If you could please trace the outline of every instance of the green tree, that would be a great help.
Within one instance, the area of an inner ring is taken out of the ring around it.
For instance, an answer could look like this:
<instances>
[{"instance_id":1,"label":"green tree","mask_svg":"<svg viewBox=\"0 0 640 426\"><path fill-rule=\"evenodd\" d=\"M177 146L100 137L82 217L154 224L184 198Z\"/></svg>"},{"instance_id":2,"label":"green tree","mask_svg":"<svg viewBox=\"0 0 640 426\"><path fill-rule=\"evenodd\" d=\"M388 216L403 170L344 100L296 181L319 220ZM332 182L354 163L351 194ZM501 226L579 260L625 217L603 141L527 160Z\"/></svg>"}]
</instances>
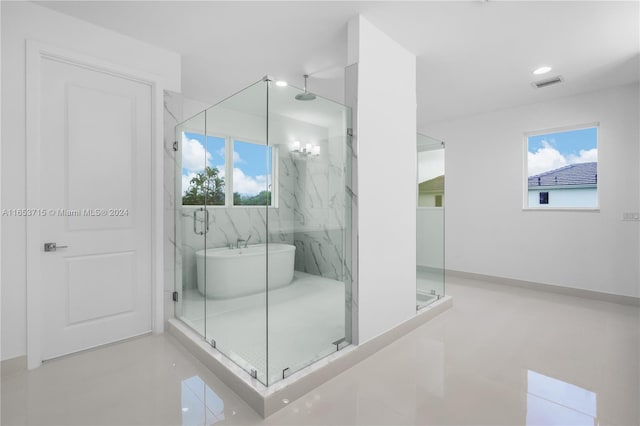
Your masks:
<instances>
[{"instance_id":1,"label":"green tree","mask_svg":"<svg viewBox=\"0 0 640 426\"><path fill-rule=\"evenodd\" d=\"M218 169L207 166L204 171L196 174L190 181L189 186L182 199L182 205L225 205L225 196L224 187L225 185L224 178L220 177Z\"/></svg>"},{"instance_id":2,"label":"green tree","mask_svg":"<svg viewBox=\"0 0 640 426\"><path fill-rule=\"evenodd\" d=\"M261 191L260 193L253 196L244 196L238 193L234 193L234 205L271 205L271 191Z\"/></svg>"}]
</instances>

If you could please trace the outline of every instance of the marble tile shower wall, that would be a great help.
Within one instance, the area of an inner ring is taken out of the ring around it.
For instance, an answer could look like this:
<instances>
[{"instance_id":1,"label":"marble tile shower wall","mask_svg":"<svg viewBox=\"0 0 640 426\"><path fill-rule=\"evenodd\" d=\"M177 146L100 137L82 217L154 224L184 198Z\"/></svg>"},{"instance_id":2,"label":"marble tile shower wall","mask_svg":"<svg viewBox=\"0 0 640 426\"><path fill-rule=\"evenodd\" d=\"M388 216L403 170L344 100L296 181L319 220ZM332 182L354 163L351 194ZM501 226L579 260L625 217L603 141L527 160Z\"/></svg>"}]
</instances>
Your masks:
<instances>
[{"instance_id":1,"label":"marble tile shower wall","mask_svg":"<svg viewBox=\"0 0 640 426\"><path fill-rule=\"evenodd\" d=\"M344 133L320 143L323 154L320 158L303 161L293 161L297 166L298 177L294 190L301 196L296 197L298 204L296 208L296 229L294 235L294 242L296 246L296 256L295 269L312 274L343 281L346 272L345 257L346 249L345 240L346 220L344 211L345 205L345 160Z\"/></svg>"},{"instance_id":2,"label":"marble tile shower wall","mask_svg":"<svg viewBox=\"0 0 640 426\"><path fill-rule=\"evenodd\" d=\"M345 154L343 129L328 129L327 137L318 143L321 147L321 158L305 159L288 152L286 144L280 145L278 165L278 207L267 209L263 207L209 207L209 230L205 237L194 233L194 211L200 207L184 206L180 213L181 217L175 217L176 194L181 190L175 179L175 157L172 148L175 125L182 121L182 95L166 92L165 97L165 241L165 263L173 265L175 252L175 269L183 272L174 278L173 268L166 268L166 288L168 300L174 285L189 288L197 288L195 252L205 247L210 248L226 247L240 238L245 239L250 235L252 244L270 242L292 244L296 246L295 269L301 271L337 280L350 279L350 270L345 264L345 256L348 248L345 242L345 223L350 217L345 218L345 161L350 160ZM197 228L202 230L204 215L197 213ZM173 219L177 219L175 233L179 234L177 245L174 239ZM267 236L267 214L269 223Z\"/></svg>"}]
</instances>

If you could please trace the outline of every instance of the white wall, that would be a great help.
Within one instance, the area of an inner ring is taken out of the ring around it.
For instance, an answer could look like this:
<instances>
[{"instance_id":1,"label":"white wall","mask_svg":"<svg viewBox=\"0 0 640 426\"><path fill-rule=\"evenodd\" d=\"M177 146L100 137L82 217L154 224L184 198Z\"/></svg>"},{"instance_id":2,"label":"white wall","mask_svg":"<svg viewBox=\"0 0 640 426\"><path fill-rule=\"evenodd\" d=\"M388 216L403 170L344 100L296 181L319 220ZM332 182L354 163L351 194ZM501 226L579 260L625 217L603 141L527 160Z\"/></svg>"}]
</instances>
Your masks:
<instances>
[{"instance_id":1,"label":"white wall","mask_svg":"<svg viewBox=\"0 0 640 426\"><path fill-rule=\"evenodd\" d=\"M135 70L159 76L162 80L165 89L180 91L180 57L176 54L27 2L2 2L2 50L2 152L2 208L25 208L25 165L29 160L25 154L25 39L34 40L89 56ZM2 239L2 360L26 354L26 223L24 218L4 217Z\"/></svg>"},{"instance_id":2,"label":"white wall","mask_svg":"<svg viewBox=\"0 0 640 426\"><path fill-rule=\"evenodd\" d=\"M0 212L4 205L2 199L2 185L3 181L2 174L2 145L0 142ZM2 275L2 245L0 242L0 302L1 302L2 298L2 282L3 284ZM2 59L0 54L0 92L2 92ZM0 136L2 133L2 104L0 101ZM0 305L0 330L2 330L2 302ZM0 358L1 360L2 348L2 340L0 337ZM2 21L2 8L0 4L0 25ZM0 236L3 235L2 230L2 222L0 219ZM0 30L0 46L2 46L2 35ZM0 408L0 419L1 417L1 406ZM0 137L0 141L2 140ZM0 392L1 395L1 389Z\"/></svg>"},{"instance_id":3,"label":"white wall","mask_svg":"<svg viewBox=\"0 0 640 426\"><path fill-rule=\"evenodd\" d=\"M622 212L639 210L639 170L638 85L629 85L515 108L447 122L431 123L423 132L446 141L447 147L446 265L449 269L629 296L639 297L639 241L638 222L622 222ZM599 151L598 180L600 212L552 211L523 211L523 183L524 133L532 131L593 122L600 122L598 147Z\"/></svg>"},{"instance_id":4,"label":"white wall","mask_svg":"<svg viewBox=\"0 0 640 426\"><path fill-rule=\"evenodd\" d=\"M358 62L357 142L358 146L358 204L359 261L358 316L359 343L366 342L414 316L416 297L416 169L417 160L416 139L416 56L360 16L349 21L349 63Z\"/></svg>"}]
</instances>

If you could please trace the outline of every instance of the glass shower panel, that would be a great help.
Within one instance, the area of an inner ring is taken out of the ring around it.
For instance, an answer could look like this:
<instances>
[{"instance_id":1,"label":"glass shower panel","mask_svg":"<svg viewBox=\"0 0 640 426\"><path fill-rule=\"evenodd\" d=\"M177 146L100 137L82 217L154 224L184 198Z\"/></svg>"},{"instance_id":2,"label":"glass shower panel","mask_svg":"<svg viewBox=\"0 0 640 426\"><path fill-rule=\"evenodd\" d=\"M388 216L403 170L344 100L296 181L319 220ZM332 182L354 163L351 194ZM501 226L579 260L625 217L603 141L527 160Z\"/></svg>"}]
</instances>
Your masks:
<instances>
[{"instance_id":1,"label":"glass shower panel","mask_svg":"<svg viewBox=\"0 0 640 426\"><path fill-rule=\"evenodd\" d=\"M205 112L201 112L190 119L176 126L176 141L178 141L178 153L175 165L175 207L175 242L176 246L175 255L175 290L178 294L178 300L175 306L176 310L176 316L202 336L205 336L205 311L204 294L199 291L196 263L196 254L205 248L206 227L204 205L203 177L206 172L205 141Z\"/></svg>"},{"instance_id":2,"label":"glass shower panel","mask_svg":"<svg viewBox=\"0 0 640 426\"><path fill-rule=\"evenodd\" d=\"M350 187L351 159L348 131L352 114L349 108L326 99L311 96L296 88L272 86L263 79L175 127L181 155L176 168L176 194L180 194L176 215L176 289L179 294L175 315L199 333L211 345L265 385L269 385L349 344L351 340L351 199L346 188Z\"/></svg>"},{"instance_id":3,"label":"glass shower panel","mask_svg":"<svg viewBox=\"0 0 640 426\"><path fill-rule=\"evenodd\" d=\"M416 304L417 310L444 296L444 207L445 203L444 168L444 142L418 133L417 140L418 175L417 180L417 222L416 261L417 269Z\"/></svg>"},{"instance_id":4,"label":"glass shower panel","mask_svg":"<svg viewBox=\"0 0 640 426\"><path fill-rule=\"evenodd\" d=\"M350 176L351 157L347 155L348 130L352 113L349 108L318 96L310 100L310 96L301 97L302 90L290 86L282 87L271 85L269 89L268 118L268 144L275 152L271 176L274 190L272 203L267 207L268 251L268 289L267 293L268 335L268 381L269 385L334 352L350 343L351 314L350 309L351 278L350 271L351 202L346 193L347 180Z\"/></svg>"},{"instance_id":5,"label":"glass shower panel","mask_svg":"<svg viewBox=\"0 0 640 426\"><path fill-rule=\"evenodd\" d=\"M218 171L216 175L222 189L222 204L207 206L209 229L205 236L204 279L206 283L206 340L242 368L263 383L267 384L266 259L266 209L263 199L267 199L266 186L268 182L265 157L267 150L266 114L267 102L267 82L261 81L254 84L206 110L206 119L207 151L210 166ZM219 139L224 141L223 147L216 143ZM212 191L213 196L219 196Z\"/></svg>"}]
</instances>

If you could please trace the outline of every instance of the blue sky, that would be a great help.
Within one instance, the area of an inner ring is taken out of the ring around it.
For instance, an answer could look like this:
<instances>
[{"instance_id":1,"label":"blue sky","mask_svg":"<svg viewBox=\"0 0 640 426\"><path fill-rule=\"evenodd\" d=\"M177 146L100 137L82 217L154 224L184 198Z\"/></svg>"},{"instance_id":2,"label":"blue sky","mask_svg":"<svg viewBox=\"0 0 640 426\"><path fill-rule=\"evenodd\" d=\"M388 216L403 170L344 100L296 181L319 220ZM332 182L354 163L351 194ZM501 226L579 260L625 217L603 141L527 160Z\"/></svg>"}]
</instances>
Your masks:
<instances>
[{"instance_id":1,"label":"blue sky","mask_svg":"<svg viewBox=\"0 0 640 426\"><path fill-rule=\"evenodd\" d=\"M531 136L528 137L528 176L532 176L547 171L552 170L572 164L588 162L597 162L597 127L589 128Z\"/></svg>"},{"instance_id":2,"label":"blue sky","mask_svg":"<svg viewBox=\"0 0 640 426\"><path fill-rule=\"evenodd\" d=\"M267 189L272 179L267 174L267 168L271 169L271 155L266 155L265 150L271 151L271 147L235 140L234 144L233 165L233 191L246 195L253 195ZM186 132L183 134L182 153L182 183L183 193L188 187L189 181L198 172L204 170L205 166L216 167L223 178L226 173L225 166L225 138L210 136L206 137L202 134Z\"/></svg>"}]
</instances>

